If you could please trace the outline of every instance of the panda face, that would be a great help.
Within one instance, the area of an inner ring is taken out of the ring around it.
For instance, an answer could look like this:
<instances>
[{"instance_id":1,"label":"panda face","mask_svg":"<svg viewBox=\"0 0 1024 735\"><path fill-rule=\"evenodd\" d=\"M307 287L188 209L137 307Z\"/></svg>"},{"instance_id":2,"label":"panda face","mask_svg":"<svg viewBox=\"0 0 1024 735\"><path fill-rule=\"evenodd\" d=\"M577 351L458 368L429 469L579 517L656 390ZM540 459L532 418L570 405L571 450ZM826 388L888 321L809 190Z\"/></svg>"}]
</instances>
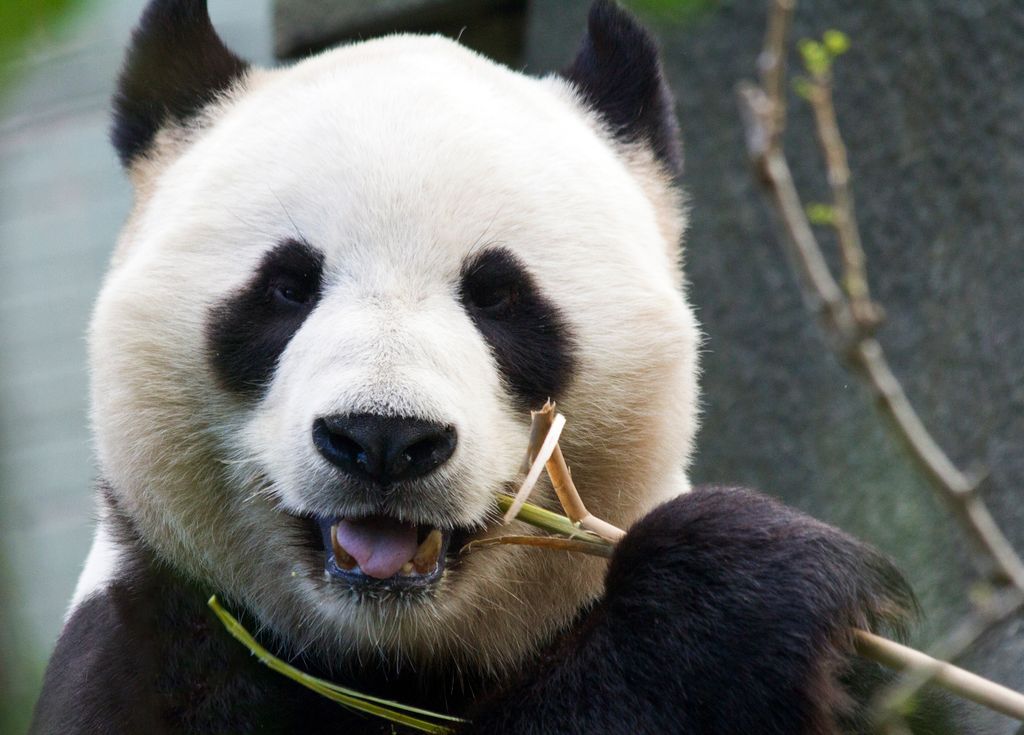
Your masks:
<instances>
[{"instance_id":1,"label":"panda face","mask_svg":"<svg viewBox=\"0 0 1024 735\"><path fill-rule=\"evenodd\" d=\"M514 664L599 592L603 566L596 560L508 546L465 554L467 541L509 532L498 525L494 496L518 486L530 412L552 397L570 420L562 445L592 511L623 525L687 486L684 471L695 426L697 329L681 292L675 254L682 220L658 164L643 147L617 143L563 78L532 79L506 70L444 39L398 36L342 48L279 71L246 71L192 122L167 122L128 164L139 195L95 312L92 328L93 417L101 470L139 532L161 558L251 611L267 628L297 647L331 658L351 652L429 662L442 655L495 671ZM536 501L553 504L549 487L541 486Z\"/></svg>"}]
</instances>

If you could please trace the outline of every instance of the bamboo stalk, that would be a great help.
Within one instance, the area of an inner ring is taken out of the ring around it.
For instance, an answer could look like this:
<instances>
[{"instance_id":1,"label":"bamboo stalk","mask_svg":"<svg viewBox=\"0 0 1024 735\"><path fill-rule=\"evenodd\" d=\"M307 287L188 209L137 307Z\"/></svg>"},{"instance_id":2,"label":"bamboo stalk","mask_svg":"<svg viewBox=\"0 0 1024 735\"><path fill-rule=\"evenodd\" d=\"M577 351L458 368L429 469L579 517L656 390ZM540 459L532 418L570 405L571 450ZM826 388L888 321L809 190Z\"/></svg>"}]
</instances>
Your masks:
<instances>
[{"instance_id":1,"label":"bamboo stalk","mask_svg":"<svg viewBox=\"0 0 1024 735\"><path fill-rule=\"evenodd\" d=\"M878 662L898 671L928 672L931 682L972 701L1018 720L1024 721L1024 695L951 664L934 658L924 653L863 630L854 629L855 647L859 655Z\"/></svg>"},{"instance_id":2,"label":"bamboo stalk","mask_svg":"<svg viewBox=\"0 0 1024 735\"><path fill-rule=\"evenodd\" d=\"M506 524L515 518L529 497L539 478L542 470L546 468L554 490L569 520L579 527L586 529L603 538L614 542L622 538L624 531L592 515L585 506L571 478L571 474L557 441L566 423L564 416L556 412L556 405L548 400L540 411L531 412L531 429L526 461L530 468L526 478L517 492L511 505L505 508L504 520Z\"/></svg>"},{"instance_id":3,"label":"bamboo stalk","mask_svg":"<svg viewBox=\"0 0 1024 735\"><path fill-rule=\"evenodd\" d=\"M579 538L596 543L603 543L611 547L612 542L602 538L591 532L576 525L566 516L553 512L528 502L523 504L516 516L515 519L549 532L560 534L569 538ZM498 508L507 513L515 500L513 496L500 493L497 497Z\"/></svg>"}]
</instances>

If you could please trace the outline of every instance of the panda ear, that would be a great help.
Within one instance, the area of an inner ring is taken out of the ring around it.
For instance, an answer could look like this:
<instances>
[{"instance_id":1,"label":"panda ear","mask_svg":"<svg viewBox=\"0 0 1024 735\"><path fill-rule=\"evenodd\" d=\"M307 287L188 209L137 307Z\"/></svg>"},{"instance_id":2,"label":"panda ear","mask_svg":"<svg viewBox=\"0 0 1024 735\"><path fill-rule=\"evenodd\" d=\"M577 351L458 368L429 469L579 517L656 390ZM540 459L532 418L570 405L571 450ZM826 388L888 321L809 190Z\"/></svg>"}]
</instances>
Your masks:
<instances>
[{"instance_id":1,"label":"panda ear","mask_svg":"<svg viewBox=\"0 0 1024 735\"><path fill-rule=\"evenodd\" d=\"M622 142L646 144L658 160L673 174L680 174L682 157L673 97L665 79L656 43L651 34L613 0L598 0L590 8L587 31L576 59L560 74L576 87L584 102L601 115L615 137Z\"/></svg>"},{"instance_id":2,"label":"panda ear","mask_svg":"<svg viewBox=\"0 0 1024 735\"><path fill-rule=\"evenodd\" d=\"M123 165L127 168L151 148L158 132L169 124L183 124L196 116L204 107L233 86L249 67L225 46L214 30L208 14L206 0L150 0L134 33L113 99L113 122L111 138Z\"/></svg>"}]
</instances>

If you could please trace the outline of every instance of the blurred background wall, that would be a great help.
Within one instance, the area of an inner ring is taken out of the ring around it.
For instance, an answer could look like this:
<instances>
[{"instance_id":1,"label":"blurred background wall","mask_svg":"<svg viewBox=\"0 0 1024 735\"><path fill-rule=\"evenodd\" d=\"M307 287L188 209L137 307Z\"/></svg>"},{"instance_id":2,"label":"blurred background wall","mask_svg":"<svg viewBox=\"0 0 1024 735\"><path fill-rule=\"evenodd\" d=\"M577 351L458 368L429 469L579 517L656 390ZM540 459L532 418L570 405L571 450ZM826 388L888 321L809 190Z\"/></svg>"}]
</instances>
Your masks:
<instances>
[{"instance_id":1,"label":"blurred background wall","mask_svg":"<svg viewBox=\"0 0 1024 735\"><path fill-rule=\"evenodd\" d=\"M870 3L806 0L797 12L795 38L839 27L854 43L836 67L838 114L847 139L874 292L890 316L879 337L924 419L957 463L987 468L986 497L1018 548L1024 549L1024 212L1024 11L1015 0L880 0ZM661 40L683 125L687 185L693 210L686 255L692 295L709 338L704 356L705 416L694 476L700 482L740 482L764 489L877 545L899 561L922 599L927 616L914 643L926 646L966 611L972 576L962 538L882 425L867 394L832 356L803 308L769 215L748 173L733 87L752 73L763 32L765 3L758 0L631 0ZM0 621L0 732L21 732L90 538L92 468L86 423L85 324L130 193L106 141L107 101L127 36L143 0L82 0L65 17L32 26L25 42L0 48ZM230 46L249 59L294 58L334 43L397 30L440 31L528 73L546 73L570 59L583 27L589 0L210 0L214 22ZM1024 690L1024 633L1021 620L1011 620L983 641L966 665L1013 687ZM795 98L787 149L807 202L827 197L808 112ZM1008 719L969 708L964 733L1009 735L1017 728ZM49 3L18 0L11 7L43 8Z\"/></svg>"},{"instance_id":2,"label":"blurred background wall","mask_svg":"<svg viewBox=\"0 0 1024 735\"><path fill-rule=\"evenodd\" d=\"M90 311L118 230L131 204L131 190L107 141L108 103L125 46L143 5L142 0L3 0L0 10L0 733L24 733L45 665L91 539L93 466L87 426L87 383L84 335ZM210 14L227 43L248 57L268 64L271 60L269 0L212 0Z\"/></svg>"}]
</instances>

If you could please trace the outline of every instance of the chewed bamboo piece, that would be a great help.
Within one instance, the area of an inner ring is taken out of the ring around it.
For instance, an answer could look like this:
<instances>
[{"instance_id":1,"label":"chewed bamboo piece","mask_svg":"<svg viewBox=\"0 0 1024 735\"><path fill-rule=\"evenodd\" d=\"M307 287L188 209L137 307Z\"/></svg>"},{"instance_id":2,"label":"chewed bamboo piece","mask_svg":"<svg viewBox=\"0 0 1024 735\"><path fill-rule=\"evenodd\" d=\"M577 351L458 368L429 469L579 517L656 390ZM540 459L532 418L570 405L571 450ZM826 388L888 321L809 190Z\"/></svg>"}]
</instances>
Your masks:
<instances>
[{"instance_id":1,"label":"chewed bamboo piece","mask_svg":"<svg viewBox=\"0 0 1024 735\"><path fill-rule=\"evenodd\" d=\"M539 471L528 486L525 482L516 497L501 494L497 501L507 521L513 518L567 538L524 536L504 536L478 543L477 548L505 544L525 544L586 553L607 557L613 553L615 543L625 535L624 531L590 514L581 500L557 443L565 423L564 418L555 413L555 405L548 402L541 411L533 412L533 423L527 459L532 471L543 462L566 515L562 516L525 501L539 478ZM854 649L861 656L875 661L898 671L927 668L932 670L932 682L962 697L1024 722L1024 695L946 662L931 657L914 649L861 629L853 629ZM550 446L551 436L555 436L554 447Z\"/></svg>"},{"instance_id":2,"label":"chewed bamboo piece","mask_svg":"<svg viewBox=\"0 0 1024 735\"><path fill-rule=\"evenodd\" d=\"M531 411L532 423L527 459L530 469L512 504L505 513L504 519L506 524L517 516L523 505L528 499L538 480L542 469L546 468L554 490L568 518L580 527L610 541L618 541L625 535L624 531L592 515L586 508L572 480L570 471L559 446L558 440L566 422L564 416L556 412L556 405L548 400L540 411Z\"/></svg>"},{"instance_id":3,"label":"chewed bamboo piece","mask_svg":"<svg viewBox=\"0 0 1024 735\"><path fill-rule=\"evenodd\" d=\"M516 494L512 504L505 513L504 521L506 525L519 514L520 510L529 498L547 463L558 447L559 436L566 423L564 416L554 414L554 405L549 400L540 411L531 412L532 420L530 439L526 460L529 467L527 475Z\"/></svg>"}]
</instances>

